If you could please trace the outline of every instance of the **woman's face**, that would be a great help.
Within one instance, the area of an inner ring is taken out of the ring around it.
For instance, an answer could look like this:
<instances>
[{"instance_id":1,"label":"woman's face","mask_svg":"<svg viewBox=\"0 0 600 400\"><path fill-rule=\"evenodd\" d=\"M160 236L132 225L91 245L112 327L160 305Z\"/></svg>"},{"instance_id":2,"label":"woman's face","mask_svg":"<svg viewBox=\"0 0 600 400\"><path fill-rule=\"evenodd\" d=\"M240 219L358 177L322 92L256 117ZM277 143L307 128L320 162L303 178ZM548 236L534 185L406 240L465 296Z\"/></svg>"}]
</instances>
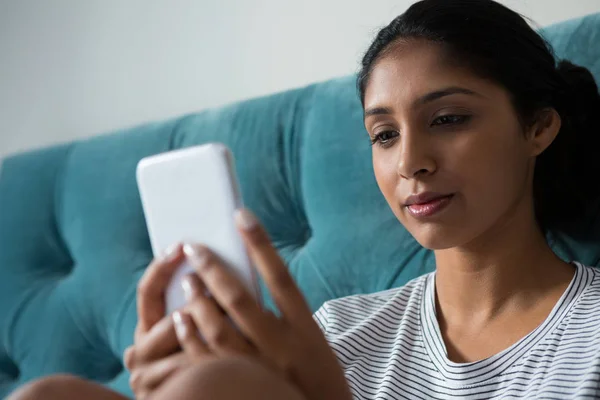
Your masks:
<instances>
[{"instance_id":1,"label":"woman's face","mask_svg":"<svg viewBox=\"0 0 600 400\"><path fill-rule=\"evenodd\" d=\"M415 40L398 44L379 60L372 71L365 93L365 125L374 144L372 152L374 170L379 187L398 219L425 248L440 249L467 245L486 233L508 221L518 208L532 207L531 191L533 170L532 144L524 134L508 94L503 88L447 61L438 44Z\"/></svg>"}]
</instances>

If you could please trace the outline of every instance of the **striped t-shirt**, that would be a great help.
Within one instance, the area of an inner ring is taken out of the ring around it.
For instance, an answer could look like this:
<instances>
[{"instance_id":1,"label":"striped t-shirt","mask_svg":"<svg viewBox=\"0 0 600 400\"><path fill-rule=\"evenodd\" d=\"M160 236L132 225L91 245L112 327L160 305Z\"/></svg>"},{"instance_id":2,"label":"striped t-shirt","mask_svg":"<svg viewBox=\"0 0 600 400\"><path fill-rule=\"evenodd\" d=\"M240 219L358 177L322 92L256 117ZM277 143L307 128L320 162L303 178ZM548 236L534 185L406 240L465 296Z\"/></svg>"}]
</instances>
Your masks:
<instances>
[{"instance_id":1,"label":"striped t-shirt","mask_svg":"<svg viewBox=\"0 0 600 400\"><path fill-rule=\"evenodd\" d=\"M316 313L315 317L342 366L355 399L508 399L515 398L538 399L563 399L600 398L600 270L576 264L576 272L570 284L545 321L529 334L507 349L493 356L476 362L456 363L449 360L436 318L435 303L435 272L412 280L403 287L367 295L356 295L326 302Z\"/></svg>"}]
</instances>

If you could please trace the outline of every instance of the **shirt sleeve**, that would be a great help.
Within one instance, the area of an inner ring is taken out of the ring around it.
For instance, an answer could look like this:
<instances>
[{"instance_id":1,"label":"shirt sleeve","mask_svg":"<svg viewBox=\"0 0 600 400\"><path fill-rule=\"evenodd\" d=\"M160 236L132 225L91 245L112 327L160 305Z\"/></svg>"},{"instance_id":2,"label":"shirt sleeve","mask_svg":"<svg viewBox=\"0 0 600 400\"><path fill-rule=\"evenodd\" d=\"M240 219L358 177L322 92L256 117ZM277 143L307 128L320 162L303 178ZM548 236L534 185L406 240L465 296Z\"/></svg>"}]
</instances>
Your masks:
<instances>
[{"instance_id":1,"label":"shirt sleeve","mask_svg":"<svg viewBox=\"0 0 600 400\"><path fill-rule=\"evenodd\" d=\"M313 318L317 323L327 338L327 313L328 315L327 308L327 303L325 303L313 314Z\"/></svg>"}]
</instances>

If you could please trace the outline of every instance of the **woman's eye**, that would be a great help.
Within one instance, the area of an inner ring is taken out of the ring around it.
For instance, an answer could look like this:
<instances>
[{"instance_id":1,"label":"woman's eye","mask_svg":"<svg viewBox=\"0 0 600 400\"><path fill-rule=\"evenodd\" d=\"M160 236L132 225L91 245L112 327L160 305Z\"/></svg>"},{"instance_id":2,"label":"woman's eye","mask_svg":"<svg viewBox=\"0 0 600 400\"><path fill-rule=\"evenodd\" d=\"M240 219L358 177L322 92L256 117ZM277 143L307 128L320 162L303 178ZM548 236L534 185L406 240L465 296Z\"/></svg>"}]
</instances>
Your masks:
<instances>
[{"instance_id":1,"label":"woman's eye","mask_svg":"<svg viewBox=\"0 0 600 400\"><path fill-rule=\"evenodd\" d=\"M378 143L380 145L384 146L388 144L394 139L399 136L399 133L395 131L384 131L374 135L371 141L373 145L374 144Z\"/></svg>"},{"instance_id":2,"label":"woman's eye","mask_svg":"<svg viewBox=\"0 0 600 400\"><path fill-rule=\"evenodd\" d=\"M471 117L472 116L467 115L443 115L445 116L440 116L434 119L434 120L431 125L433 126L440 125L452 125L464 123L468 121Z\"/></svg>"}]
</instances>

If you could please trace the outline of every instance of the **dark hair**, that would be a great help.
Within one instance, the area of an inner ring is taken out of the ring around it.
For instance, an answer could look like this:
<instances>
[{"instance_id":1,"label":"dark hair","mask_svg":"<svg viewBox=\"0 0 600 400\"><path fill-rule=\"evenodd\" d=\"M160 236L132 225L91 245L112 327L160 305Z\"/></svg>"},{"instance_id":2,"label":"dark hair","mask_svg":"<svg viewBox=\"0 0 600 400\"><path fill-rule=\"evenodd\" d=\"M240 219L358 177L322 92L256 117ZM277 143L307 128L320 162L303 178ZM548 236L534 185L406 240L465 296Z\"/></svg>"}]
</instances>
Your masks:
<instances>
[{"instance_id":1,"label":"dark hair","mask_svg":"<svg viewBox=\"0 0 600 400\"><path fill-rule=\"evenodd\" d=\"M542 109L555 108L562 120L560 132L554 141L536 160L533 189L536 219L544 231L555 230L577 236L576 224L586 217L600 196L600 162L595 159L596 152L600 151L600 130L591 118L600 117L600 97L594 77L587 69L565 61L557 63L551 46L531 28L521 15L492 0L424 0L416 3L380 31L364 56L357 83L362 105L370 75L377 61L402 40L421 39L438 43L453 59L463 63L475 73L504 87L509 93L518 116L524 126L533 123Z\"/></svg>"}]
</instances>

